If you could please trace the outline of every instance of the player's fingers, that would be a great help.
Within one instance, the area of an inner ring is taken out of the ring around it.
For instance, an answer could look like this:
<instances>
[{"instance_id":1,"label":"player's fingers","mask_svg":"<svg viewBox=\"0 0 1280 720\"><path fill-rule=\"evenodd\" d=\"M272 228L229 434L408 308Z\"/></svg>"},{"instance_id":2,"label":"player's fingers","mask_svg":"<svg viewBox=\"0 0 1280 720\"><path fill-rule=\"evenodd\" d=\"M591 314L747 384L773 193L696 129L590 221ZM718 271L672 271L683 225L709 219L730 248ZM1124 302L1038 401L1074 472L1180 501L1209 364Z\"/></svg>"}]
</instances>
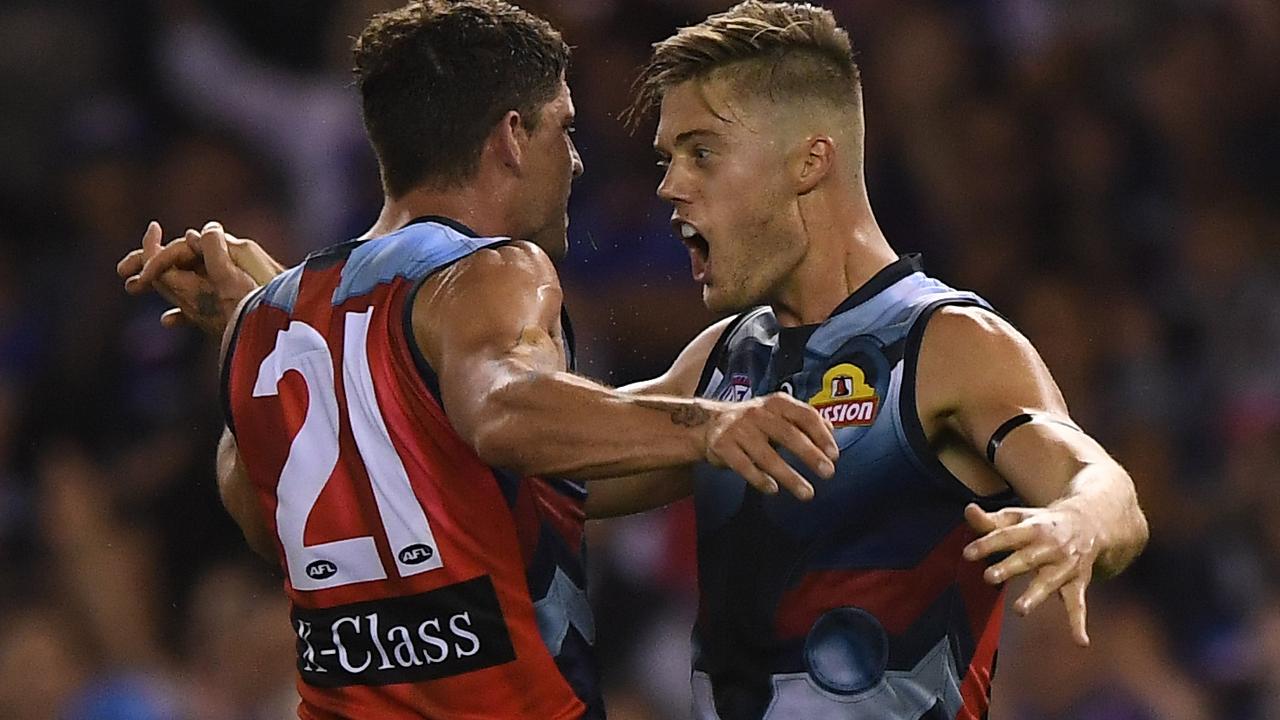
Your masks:
<instances>
[{"instance_id":1,"label":"player's fingers","mask_svg":"<svg viewBox=\"0 0 1280 720\"><path fill-rule=\"evenodd\" d=\"M993 530L966 546L964 550L964 557L968 560L976 560L996 552L1019 549L1035 540L1037 533L1036 529L1028 525L1015 525L1008 527L1003 527Z\"/></svg>"},{"instance_id":2,"label":"player's fingers","mask_svg":"<svg viewBox=\"0 0 1280 720\"><path fill-rule=\"evenodd\" d=\"M799 460L823 478L830 478L835 473L835 467L828 455L815 444L812 438L785 418L776 417L767 419L762 423L762 427L771 442L788 450Z\"/></svg>"},{"instance_id":3,"label":"player's fingers","mask_svg":"<svg viewBox=\"0 0 1280 720\"><path fill-rule=\"evenodd\" d=\"M146 284L150 284L167 271L176 267L194 267L199 259L189 240L190 236L178 239L169 243L147 259L139 275L140 280Z\"/></svg>"},{"instance_id":4,"label":"player's fingers","mask_svg":"<svg viewBox=\"0 0 1280 720\"><path fill-rule=\"evenodd\" d=\"M1068 620L1075 642L1082 647L1087 647L1091 644L1087 631L1087 608L1085 594L1087 587L1087 579L1077 579L1066 584L1061 588L1061 593L1068 616Z\"/></svg>"},{"instance_id":5,"label":"player's fingers","mask_svg":"<svg viewBox=\"0 0 1280 720\"><path fill-rule=\"evenodd\" d=\"M1037 573L1026 591L1015 601L1014 606L1015 611L1022 615L1026 615L1036 608L1048 597L1057 591L1077 574L1079 570L1076 563L1070 560L1042 567Z\"/></svg>"},{"instance_id":6,"label":"player's fingers","mask_svg":"<svg viewBox=\"0 0 1280 720\"><path fill-rule=\"evenodd\" d=\"M748 483L764 494L776 494L779 490L778 483L758 467L741 447L734 445L725 448L719 453L719 457L726 467L737 473Z\"/></svg>"},{"instance_id":7,"label":"player's fingers","mask_svg":"<svg viewBox=\"0 0 1280 720\"><path fill-rule=\"evenodd\" d=\"M176 307L168 310L163 313L160 318L161 325L171 329L190 325L190 321L181 309Z\"/></svg>"},{"instance_id":8,"label":"player's fingers","mask_svg":"<svg viewBox=\"0 0 1280 720\"><path fill-rule=\"evenodd\" d=\"M144 263L143 252L141 249L135 249L127 254L118 262L116 270L119 277L126 279L137 274L142 268Z\"/></svg>"},{"instance_id":9,"label":"player's fingers","mask_svg":"<svg viewBox=\"0 0 1280 720\"><path fill-rule=\"evenodd\" d=\"M975 503L969 503L965 509L965 518L972 528L981 533L988 533L996 529L1015 525L1025 519L1026 513L1022 508L1007 508L994 512L987 512Z\"/></svg>"},{"instance_id":10,"label":"player's fingers","mask_svg":"<svg viewBox=\"0 0 1280 720\"><path fill-rule=\"evenodd\" d=\"M229 254L227 237L221 225L213 220L205 224L196 239L199 249L204 258L207 271L210 279L215 285L224 284L236 277L237 269Z\"/></svg>"},{"instance_id":11,"label":"player's fingers","mask_svg":"<svg viewBox=\"0 0 1280 720\"><path fill-rule=\"evenodd\" d=\"M839 449L834 437L834 426L811 406L784 394L779 394L778 402L770 408L779 414L804 433L813 444L833 463L839 458Z\"/></svg>"},{"instance_id":12,"label":"player's fingers","mask_svg":"<svg viewBox=\"0 0 1280 720\"><path fill-rule=\"evenodd\" d=\"M163 238L163 232L161 227L158 222L153 220L148 225L147 229L144 233L142 244L144 259L148 259L157 253L161 248L161 242Z\"/></svg>"},{"instance_id":13,"label":"player's fingers","mask_svg":"<svg viewBox=\"0 0 1280 720\"><path fill-rule=\"evenodd\" d=\"M984 573L984 579L990 584L1000 584L1046 564L1061 562L1066 556L1059 545L1047 544L1035 544L1025 547L990 567Z\"/></svg>"},{"instance_id":14,"label":"player's fingers","mask_svg":"<svg viewBox=\"0 0 1280 720\"><path fill-rule=\"evenodd\" d=\"M988 533L998 528L995 522L988 513L975 503L970 503L965 507L964 514L967 523L976 531L983 534Z\"/></svg>"},{"instance_id":15,"label":"player's fingers","mask_svg":"<svg viewBox=\"0 0 1280 720\"><path fill-rule=\"evenodd\" d=\"M792 494L802 500L811 500L814 494L813 486L806 480L779 455L776 449L770 444L765 436L760 437L745 445L743 449L755 466L778 485L785 488Z\"/></svg>"}]
</instances>

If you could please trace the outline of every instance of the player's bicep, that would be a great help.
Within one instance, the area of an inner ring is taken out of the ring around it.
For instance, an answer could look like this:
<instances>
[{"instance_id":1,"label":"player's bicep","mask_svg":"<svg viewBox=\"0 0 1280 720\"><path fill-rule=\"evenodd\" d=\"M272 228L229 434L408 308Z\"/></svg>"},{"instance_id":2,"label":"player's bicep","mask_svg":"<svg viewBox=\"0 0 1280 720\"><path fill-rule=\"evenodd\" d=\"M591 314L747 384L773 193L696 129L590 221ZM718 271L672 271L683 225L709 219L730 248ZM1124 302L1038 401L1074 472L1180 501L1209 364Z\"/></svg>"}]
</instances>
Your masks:
<instances>
[{"instance_id":1,"label":"player's bicep","mask_svg":"<svg viewBox=\"0 0 1280 720\"><path fill-rule=\"evenodd\" d=\"M504 386L529 374L560 372L565 369L564 351L558 336L562 293L555 271L546 255L527 243L517 243L479 251L445 270L425 284L415 299L413 323L416 342L438 377L442 401L455 428L466 438L482 417L489 397Z\"/></svg>"},{"instance_id":2,"label":"player's bicep","mask_svg":"<svg viewBox=\"0 0 1280 720\"><path fill-rule=\"evenodd\" d=\"M1098 444L1081 431L1070 417L1067 405L1046 364L1029 341L1006 321L989 311L972 307L949 307L939 310L926 329L920 357L920 381L930 385L920 389L921 397L931 398L932 407L921 410L935 414L977 453L987 457L995 439L999 451L995 461L996 469L1019 495L1029 502L1042 505L1060 496L1072 476L1085 464L1109 458Z\"/></svg>"}]
</instances>

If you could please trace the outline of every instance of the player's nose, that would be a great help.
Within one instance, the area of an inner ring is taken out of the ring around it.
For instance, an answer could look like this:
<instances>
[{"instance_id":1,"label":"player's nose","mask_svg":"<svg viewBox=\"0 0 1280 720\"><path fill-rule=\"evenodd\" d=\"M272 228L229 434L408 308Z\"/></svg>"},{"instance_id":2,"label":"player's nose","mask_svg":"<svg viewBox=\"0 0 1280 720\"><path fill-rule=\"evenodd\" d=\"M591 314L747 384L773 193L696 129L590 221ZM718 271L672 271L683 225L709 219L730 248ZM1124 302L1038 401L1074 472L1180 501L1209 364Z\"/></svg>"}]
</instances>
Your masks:
<instances>
[{"instance_id":1,"label":"player's nose","mask_svg":"<svg viewBox=\"0 0 1280 720\"><path fill-rule=\"evenodd\" d=\"M657 188L657 195L663 200L672 203L688 199L685 191L682 184L679 180L678 174L675 170L673 165L668 165L665 173L660 183Z\"/></svg>"},{"instance_id":2,"label":"player's nose","mask_svg":"<svg viewBox=\"0 0 1280 720\"><path fill-rule=\"evenodd\" d=\"M585 171L585 167L580 155L575 145L571 144L570 148L571 152L572 170L573 176L575 179L583 175Z\"/></svg>"}]
</instances>

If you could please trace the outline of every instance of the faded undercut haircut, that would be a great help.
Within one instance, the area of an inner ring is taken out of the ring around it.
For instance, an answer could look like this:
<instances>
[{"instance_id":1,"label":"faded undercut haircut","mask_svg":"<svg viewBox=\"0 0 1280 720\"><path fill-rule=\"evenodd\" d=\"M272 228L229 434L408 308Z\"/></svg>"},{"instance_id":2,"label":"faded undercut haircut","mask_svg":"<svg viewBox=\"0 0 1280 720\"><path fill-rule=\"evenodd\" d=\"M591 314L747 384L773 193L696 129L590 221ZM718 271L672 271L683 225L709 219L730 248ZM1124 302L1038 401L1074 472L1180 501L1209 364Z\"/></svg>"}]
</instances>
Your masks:
<instances>
[{"instance_id":1,"label":"faded undercut haircut","mask_svg":"<svg viewBox=\"0 0 1280 720\"><path fill-rule=\"evenodd\" d=\"M400 8L374 16L354 44L355 78L361 95L364 124L382 170L384 189L395 198L418 186L455 187L474 177L488 133L511 110L518 111L529 130L537 127L542 108L556 96L569 61L569 49L558 31L542 18L501 0L416 0Z\"/></svg>"},{"instance_id":2,"label":"faded undercut haircut","mask_svg":"<svg viewBox=\"0 0 1280 720\"><path fill-rule=\"evenodd\" d=\"M749 94L778 103L818 100L838 109L861 113L860 75L848 34L838 24L830 11L807 3L780 3L749 0L711 17L696 25L682 28L673 36L654 45L650 60L635 83L636 97L624 118L633 129L661 100L667 90L686 81L727 78L738 94Z\"/></svg>"}]
</instances>

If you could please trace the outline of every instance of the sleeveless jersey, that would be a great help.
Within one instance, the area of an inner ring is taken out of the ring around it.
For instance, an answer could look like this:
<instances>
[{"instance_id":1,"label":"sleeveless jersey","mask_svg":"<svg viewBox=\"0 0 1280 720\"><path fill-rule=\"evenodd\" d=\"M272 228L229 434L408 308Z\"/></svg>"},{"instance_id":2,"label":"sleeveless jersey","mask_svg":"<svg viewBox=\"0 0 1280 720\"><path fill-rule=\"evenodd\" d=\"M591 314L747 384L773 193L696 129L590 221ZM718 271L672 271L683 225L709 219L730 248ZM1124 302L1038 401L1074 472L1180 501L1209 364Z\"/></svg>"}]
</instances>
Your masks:
<instances>
[{"instance_id":1,"label":"sleeveless jersey","mask_svg":"<svg viewBox=\"0 0 1280 720\"><path fill-rule=\"evenodd\" d=\"M243 308L224 367L224 403L244 464L276 539L297 641L301 717L310 720L337 718L430 718L454 720L603 718L592 648L594 626L584 590L584 487L564 479L522 477L487 466L455 432L441 404L437 378L417 348L410 320L414 295L428 275L481 249L509 241L505 238L482 238L444 218L424 218L380 238L347 242L313 254L257 292ZM572 366L572 338L565 315L566 364Z\"/></svg>"},{"instance_id":2,"label":"sleeveless jersey","mask_svg":"<svg viewBox=\"0 0 1280 720\"><path fill-rule=\"evenodd\" d=\"M817 496L804 503L784 492L767 497L731 472L704 464L697 468L695 490L701 600L694 635L694 705L698 720L792 719L976 720L985 716L1001 620L1003 592L981 580L985 566L962 559L962 548L976 537L962 517L965 504L973 500L990 509L1016 500L1011 492L979 499L947 471L929 447L916 411L915 370L923 330L931 313L946 304L989 306L974 294L955 291L922 273L917 256L907 256L881 271L818 326L781 329L768 307L744 313L722 336L704 368L698 395L735 402L781 390L808 402L833 424L840 455L832 480L808 476Z\"/></svg>"}]
</instances>

